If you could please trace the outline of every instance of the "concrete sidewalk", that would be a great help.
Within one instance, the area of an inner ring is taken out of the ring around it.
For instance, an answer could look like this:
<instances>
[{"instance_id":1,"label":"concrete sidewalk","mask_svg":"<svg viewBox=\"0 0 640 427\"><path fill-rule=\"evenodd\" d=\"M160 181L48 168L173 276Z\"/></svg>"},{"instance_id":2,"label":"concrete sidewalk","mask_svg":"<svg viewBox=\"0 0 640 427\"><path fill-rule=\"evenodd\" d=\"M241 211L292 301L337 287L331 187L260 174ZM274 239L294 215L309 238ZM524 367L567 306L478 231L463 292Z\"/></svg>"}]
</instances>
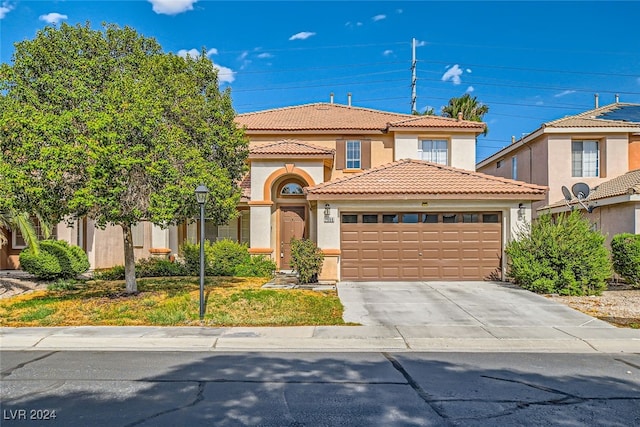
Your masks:
<instances>
[{"instance_id":1,"label":"concrete sidewalk","mask_svg":"<svg viewBox=\"0 0 640 427\"><path fill-rule=\"evenodd\" d=\"M26 328L0 328L0 350L44 350L147 351L279 351L286 352L325 351L346 352L350 351L491 352L627 353L640 353L640 330L616 328L582 327L506 327L460 326L331 326L225 328L186 327L92 327L76 327Z\"/></svg>"}]
</instances>

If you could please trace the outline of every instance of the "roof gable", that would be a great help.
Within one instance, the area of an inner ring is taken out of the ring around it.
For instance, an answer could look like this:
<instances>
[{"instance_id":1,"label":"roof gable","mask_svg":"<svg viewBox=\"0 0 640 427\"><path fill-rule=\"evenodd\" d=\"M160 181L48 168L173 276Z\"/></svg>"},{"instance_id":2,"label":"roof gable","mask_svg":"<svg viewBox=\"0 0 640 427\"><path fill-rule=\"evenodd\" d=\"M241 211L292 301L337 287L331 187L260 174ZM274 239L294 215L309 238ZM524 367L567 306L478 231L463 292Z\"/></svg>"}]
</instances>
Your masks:
<instances>
[{"instance_id":1,"label":"roof gable","mask_svg":"<svg viewBox=\"0 0 640 427\"><path fill-rule=\"evenodd\" d=\"M432 163L420 160L404 159L340 179L319 184L305 189L308 199L346 198L356 196L360 198L403 198L433 196L440 198L495 199L495 198L510 199L539 200L543 199L547 188L540 186Z\"/></svg>"},{"instance_id":2,"label":"roof gable","mask_svg":"<svg viewBox=\"0 0 640 427\"><path fill-rule=\"evenodd\" d=\"M269 143L261 145L257 145L250 148L249 158L265 158L276 157L280 158L293 156L294 157L325 158L333 158L335 150L327 148L321 147L295 140L283 140L273 143Z\"/></svg>"}]
</instances>

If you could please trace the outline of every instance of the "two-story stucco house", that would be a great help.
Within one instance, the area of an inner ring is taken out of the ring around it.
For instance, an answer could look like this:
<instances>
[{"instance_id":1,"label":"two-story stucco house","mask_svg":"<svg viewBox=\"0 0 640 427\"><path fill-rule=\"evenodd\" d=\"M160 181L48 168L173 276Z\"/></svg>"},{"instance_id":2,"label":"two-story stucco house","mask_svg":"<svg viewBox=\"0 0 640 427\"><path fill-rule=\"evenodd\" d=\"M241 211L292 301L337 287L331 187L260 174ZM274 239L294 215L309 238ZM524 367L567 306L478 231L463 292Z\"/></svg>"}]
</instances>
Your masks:
<instances>
[{"instance_id":1,"label":"two-story stucco house","mask_svg":"<svg viewBox=\"0 0 640 427\"><path fill-rule=\"evenodd\" d=\"M476 137L485 130L482 123L431 116L406 115L331 103L317 103L238 115L237 123L245 127L250 143L250 177L245 184L249 214L249 239L251 253L272 256L283 271L290 268L289 243L292 237L313 239L324 253L325 261L320 280L408 280L477 279L502 276L504 246L520 223L530 218L531 201L544 200L545 187L474 173Z\"/></svg>"},{"instance_id":2,"label":"two-story stucco house","mask_svg":"<svg viewBox=\"0 0 640 427\"><path fill-rule=\"evenodd\" d=\"M429 280L502 278L504 270L503 250L519 226L531 218L531 203L544 200L546 187L474 172L476 138L485 128L483 123L432 116L415 116L331 103L294 106L238 115L235 121L245 129L250 141L249 172L241 184L243 196L238 207L239 216L226 225L216 226L206 222L205 238L211 240L226 238L248 243L252 254L268 256L275 260L280 270L290 270L290 243L292 238L311 238L322 251L325 259L320 280ZM85 223L75 228L58 228L58 236L74 243L83 242L94 268L121 263L122 247L120 230L98 230ZM140 224L137 229L136 257L148 257L151 249L168 248L176 254L182 241L195 241L198 227L195 223L163 230L150 224Z\"/></svg>"},{"instance_id":3,"label":"two-story stucco house","mask_svg":"<svg viewBox=\"0 0 640 427\"><path fill-rule=\"evenodd\" d=\"M546 186L550 188L545 199L533 203L535 217L538 213L550 211L555 213L583 207L575 197L568 203L564 202L563 186L570 190L576 183L586 183L591 190L589 197L582 203L593 212L587 215L598 228L610 237L621 232L640 233L640 204L635 193L640 175L637 171L640 167L640 104L615 103L545 123L539 128L477 164L477 170L484 173Z\"/></svg>"}]
</instances>

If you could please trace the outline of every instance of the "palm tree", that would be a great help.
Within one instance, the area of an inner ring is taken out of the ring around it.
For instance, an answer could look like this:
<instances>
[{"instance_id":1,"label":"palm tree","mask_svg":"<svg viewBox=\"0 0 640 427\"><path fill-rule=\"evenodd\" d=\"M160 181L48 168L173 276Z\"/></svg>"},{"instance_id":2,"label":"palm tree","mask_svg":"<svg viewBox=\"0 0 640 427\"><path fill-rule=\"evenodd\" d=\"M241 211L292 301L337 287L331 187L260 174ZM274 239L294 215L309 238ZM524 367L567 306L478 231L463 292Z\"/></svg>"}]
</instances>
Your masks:
<instances>
[{"instance_id":1,"label":"palm tree","mask_svg":"<svg viewBox=\"0 0 640 427\"><path fill-rule=\"evenodd\" d=\"M9 211L0 212L0 247L1 247L8 243L8 237L6 234L6 229L15 230L19 230L24 239L24 240L30 251L37 253L39 249L38 236L33 223L29 215L24 212L17 212L14 210L7 210Z\"/></svg>"},{"instance_id":2,"label":"palm tree","mask_svg":"<svg viewBox=\"0 0 640 427\"><path fill-rule=\"evenodd\" d=\"M447 106L442 107L441 111L443 117L457 118L460 111L462 114L462 118L465 120L483 122L483 116L489 112L489 107L478 101L476 97L472 97L467 93L458 98L455 97L450 99ZM484 136L488 133L488 128L485 126Z\"/></svg>"}]
</instances>

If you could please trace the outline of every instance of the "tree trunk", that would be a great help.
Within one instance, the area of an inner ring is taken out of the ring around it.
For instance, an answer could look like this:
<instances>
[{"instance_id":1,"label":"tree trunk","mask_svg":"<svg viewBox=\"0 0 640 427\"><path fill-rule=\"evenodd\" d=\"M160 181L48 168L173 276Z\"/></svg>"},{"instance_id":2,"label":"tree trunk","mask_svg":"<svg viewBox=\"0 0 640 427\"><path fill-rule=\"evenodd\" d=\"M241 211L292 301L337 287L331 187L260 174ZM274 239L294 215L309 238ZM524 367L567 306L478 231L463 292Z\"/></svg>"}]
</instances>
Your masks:
<instances>
[{"instance_id":1,"label":"tree trunk","mask_svg":"<svg viewBox=\"0 0 640 427\"><path fill-rule=\"evenodd\" d=\"M131 224L120 224L123 230L124 242L125 273L126 293L133 293L137 292L137 287L135 273L135 263L134 252L133 237L131 228Z\"/></svg>"}]
</instances>

